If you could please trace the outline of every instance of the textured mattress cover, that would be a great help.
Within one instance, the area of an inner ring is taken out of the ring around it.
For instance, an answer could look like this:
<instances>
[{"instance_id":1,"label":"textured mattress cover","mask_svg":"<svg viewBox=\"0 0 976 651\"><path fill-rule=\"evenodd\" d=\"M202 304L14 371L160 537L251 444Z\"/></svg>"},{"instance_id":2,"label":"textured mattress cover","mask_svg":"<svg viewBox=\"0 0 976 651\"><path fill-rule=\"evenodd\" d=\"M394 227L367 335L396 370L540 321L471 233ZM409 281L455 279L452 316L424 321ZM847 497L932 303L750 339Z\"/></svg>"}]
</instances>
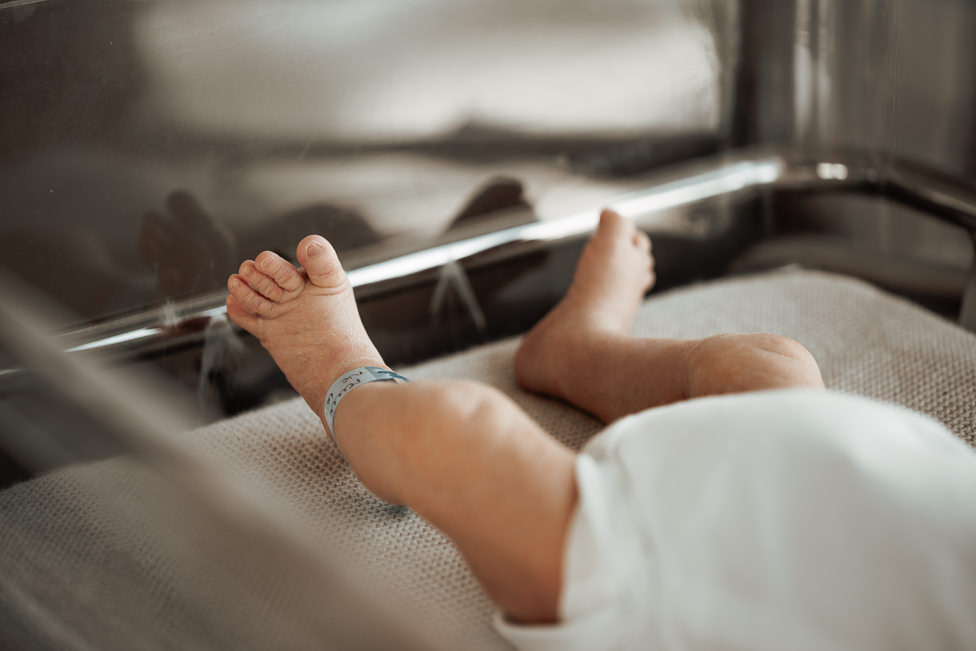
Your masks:
<instances>
[{"instance_id":1,"label":"textured mattress cover","mask_svg":"<svg viewBox=\"0 0 976 651\"><path fill-rule=\"evenodd\" d=\"M173 551L159 538L146 539L135 525L122 526L82 488L85 476L97 473L103 482L138 505L144 478L126 459L115 459L59 471L0 493L0 631L24 633L19 639L60 648L264 648L282 645L284 623L278 615L234 614L233 600L226 594L208 593L206 585L183 586L184 571L166 556ZM976 447L976 337L917 307L853 279L815 272L786 271L687 287L648 299L639 312L634 330L637 335L695 338L722 332L774 332L798 339L817 357L828 388L894 402L935 417L970 445ZM305 404L297 398L191 432L192 443L224 460L229 471L269 481L281 501L298 511L316 536L337 544L362 564L362 571L384 579L388 598L415 609L419 623L449 648L480 649L508 648L491 627L492 606L451 543L409 511L385 505L365 492ZM511 361L518 340L507 340L400 371L415 379L445 377L476 379L494 385L512 397L557 439L577 449L600 428L600 423L564 404L525 393L515 387ZM229 627L212 626L214 612L232 622Z\"/></svg>"}]
</instances>

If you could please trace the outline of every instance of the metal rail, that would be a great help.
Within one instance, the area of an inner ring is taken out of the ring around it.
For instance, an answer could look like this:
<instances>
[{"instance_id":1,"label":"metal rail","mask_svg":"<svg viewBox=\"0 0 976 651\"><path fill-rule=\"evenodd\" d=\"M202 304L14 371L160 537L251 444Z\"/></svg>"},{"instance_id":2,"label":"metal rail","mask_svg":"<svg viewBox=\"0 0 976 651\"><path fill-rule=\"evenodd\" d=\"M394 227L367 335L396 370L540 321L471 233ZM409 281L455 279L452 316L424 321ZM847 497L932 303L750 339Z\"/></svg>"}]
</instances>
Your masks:
<instances>
[{"instance_id":1,"label":"metal rail","mask_svg":"<svg viewBox=\"0 0 976 651\"><path fill-rule=\"evenodd\" d=\"M636 220L653 213L685 207L721 197L740 201L770 190L818 192L828 191L878 195L913 207L976 233L976 188L937 171L907 161L842 153L813 158L763 150L729 154L675 168L642 191L623 195L606 203L626 217ZM524 224L418 250L349 270L350 282L361 294L382 291L405 278L491 251L513 257L540 245L591 234L597 223L599 210L592 209L553 220ZM63 335L68 352L93 351L112 356L147 355L157 351L200 342L213 319L225 316L225 292L215 292L179 303L166 309L150 309L105 323L77 329ZM0 371L1 377L14 371Z\"/></svg>"}]
</instances>

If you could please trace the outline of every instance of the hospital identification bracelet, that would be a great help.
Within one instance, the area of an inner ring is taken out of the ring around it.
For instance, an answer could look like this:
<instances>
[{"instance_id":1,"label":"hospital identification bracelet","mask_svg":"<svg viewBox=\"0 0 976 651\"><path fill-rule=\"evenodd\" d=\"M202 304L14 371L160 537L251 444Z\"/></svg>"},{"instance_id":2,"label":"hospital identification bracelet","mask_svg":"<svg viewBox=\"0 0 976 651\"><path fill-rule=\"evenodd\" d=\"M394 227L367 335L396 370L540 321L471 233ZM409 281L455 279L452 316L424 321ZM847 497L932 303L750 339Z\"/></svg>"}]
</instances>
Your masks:
<instances>
[{"instance_id":1,"label":"hospital identification bracelet","mask_svg":"<svg viewBox=\"0 0 976 651\"><path fill-rule=\"evenodd\" d=\"M378 367L370 366L357 368L341 375L331 386L324 401L324 415L328 428L328 432L333 441L336 442L333 424L334 415L341 400L354 388L376 381L393 381L410 382L407 378L392 371Z\"/></svg>"}]
</instances>

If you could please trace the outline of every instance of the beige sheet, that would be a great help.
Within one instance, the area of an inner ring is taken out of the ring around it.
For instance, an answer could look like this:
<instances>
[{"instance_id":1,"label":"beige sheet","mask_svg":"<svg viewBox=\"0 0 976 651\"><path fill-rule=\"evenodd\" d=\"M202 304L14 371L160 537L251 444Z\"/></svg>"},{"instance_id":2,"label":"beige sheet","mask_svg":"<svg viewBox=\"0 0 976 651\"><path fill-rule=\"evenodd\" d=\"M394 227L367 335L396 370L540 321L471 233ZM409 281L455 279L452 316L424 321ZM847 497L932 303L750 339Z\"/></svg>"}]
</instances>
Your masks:
<instances>
[{"instance_id":1,"label":"beige sheet","mask_svg":"<svg viewBox=\"0 0 976 651\"><path fill-rule=\"evenodd\" d=\"M286 600L244 605L224 588L185 577L203 576L214 567L212 542L181 539L178 526L171 527L173 541L145 533L171 514L154 501L144 473L122 458L60 471L0 493L0 643L24 643L55 648L265 648L304 644L307 640L289 637ZM819 359L828 388L898 403L933 416L972 446L976 446L976 337L913 305L854 280L820 273L788 271L685 288L648 299L638 315L634 333L646 336L698 337L719 332L776 332L798 339ZM188 435L193 444L224 462L228 472L269 482L281 507L296 510L318 540L336 544L361 571L384 582L382 597L407 606L417 623L449 648L480 649L506 648L490 626L492 606L450 543L409 511L378 503L361 487L304 403L296 399L206 427ZM596 421L563 404L518 391L513 381L511 359L518 341L508 340L400 371L414 378L458 377L482 380L508 393L556 438L576 448L601 428ZM84 488L93 475L125 504L111 510Z\"/></svg>"}]
</instances>

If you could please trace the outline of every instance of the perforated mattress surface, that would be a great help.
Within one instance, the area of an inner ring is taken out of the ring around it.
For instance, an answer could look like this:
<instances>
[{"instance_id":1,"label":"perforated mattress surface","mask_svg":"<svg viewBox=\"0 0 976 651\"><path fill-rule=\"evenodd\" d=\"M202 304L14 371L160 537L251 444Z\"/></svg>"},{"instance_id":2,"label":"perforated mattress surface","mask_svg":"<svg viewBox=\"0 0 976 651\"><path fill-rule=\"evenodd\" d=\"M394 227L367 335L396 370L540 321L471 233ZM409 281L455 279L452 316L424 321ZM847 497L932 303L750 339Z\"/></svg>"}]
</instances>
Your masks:
<instances>
[{"instance_id":1,"label":"perforated mattress surface","mask_svg":"<svg viewBox=\"0 0 976 651\"><path fill-rule=\"evenodd\" d=\"M82 488L84 478L93 474L138 505L145 478L126 459L114 459L60 471L5 490L0 500L0 632L33 645L66 648L269 648L282 645L283 623L262 621L253 611L235 620L230 597L180 583L187 574L169 559L170 547L155 536L148 540L136 526L123 526ZM897 403L934 416L971 446L976 446L976 337L919 308L852 279L813 272L789 271L687 287L651 298L641 307L634 330L637 335L695 338L722 332L774 332L798 339L816 356L829 389ZM416 608L418 623L450 648L479 649L507 648L490 626L493 607L450 542L411 512L377 502L359 483L304 403L295 399L191 432L192 443L224 460L229 471L268 481L281 501L297 511L315 534L344 550L368 572L387 581L387 598ZM498 387L516 401L557 439L576 449L601 428L600 423L564 404L522 392L515 386L511 359L519 341L508 340L400 371L416 379L450 377L476 379ZM234 621L231 627L212 627L214 612Z\"/></svg>"}]
</instances>

